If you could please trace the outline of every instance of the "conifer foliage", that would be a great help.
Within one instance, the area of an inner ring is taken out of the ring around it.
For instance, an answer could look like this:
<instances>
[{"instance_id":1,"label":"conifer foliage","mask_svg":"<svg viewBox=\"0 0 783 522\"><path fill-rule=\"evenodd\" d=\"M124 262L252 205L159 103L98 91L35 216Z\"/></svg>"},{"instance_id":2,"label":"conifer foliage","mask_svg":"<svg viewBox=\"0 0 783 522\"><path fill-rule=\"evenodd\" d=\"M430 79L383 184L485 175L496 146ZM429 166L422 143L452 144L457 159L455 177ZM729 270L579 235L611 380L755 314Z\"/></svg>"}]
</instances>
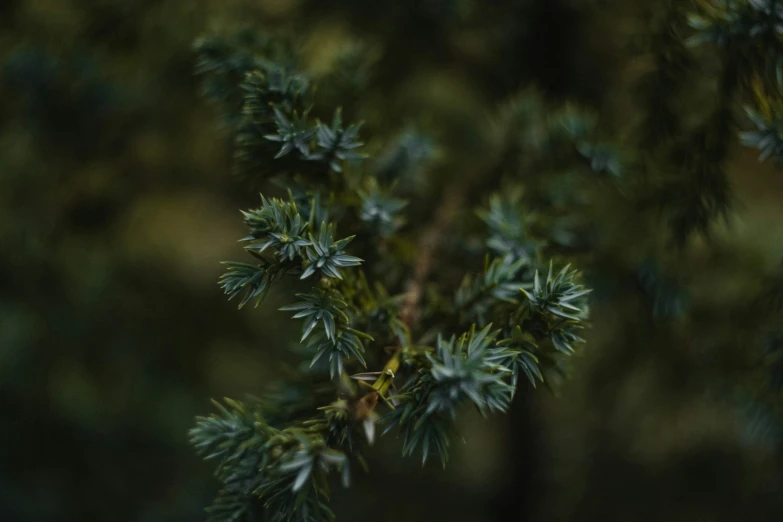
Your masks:
<instances>
[{"instance_id":1,"label":"conifer foliage","mask_svg":"<svg viewBox=\"0 0 783 522\"><path fill-rule=\"evenodd\" d=\"M579 334L588 316L587 294L575 269L542 260L541 247L527 236L517 208L497 195L480 214L486 223L486 262L480 274L467 274L459 287L442 289L440 298L423 294L431 273L427 267L449 225L437 222L429 232L406 231L404 214L412 193L403 191L410 162L421 162L427 153L394 162L411 147L411 134L403 135L393 153L372 157L364 152L360 122L345 122L340 107L320 107L312 93L317 81L296 69L296 58L280 40L242 35L230 41L218 38L200 40L197 45L206 94L224 104L227 125L235 135L237 169L241 172L271 179L283 190L279 197L262 195L259 207L242 212L249 233L243 240L246 259L228 262L219 285L241 308L247 304L262 305L271 288L290 291L289 304L279 309L301 323L300 349L307 357L300 380L281 385L311 391L308 406L296 409L274 398L242 402L229 399L215 405L216 413L199 419L189 435L198 452L216 464L222 490L208 513L213 522L248 520L260 514L266 520L324 521L335 518L327 503L333 477L347 485L356 462L363 463L362 448L374 442L377 433L398 432L404 455L417 455L424 464L433 456L446 466L457 416L463 407L472 406L483 414L505 412L524 381L536 386L584 341ZM387 253L400 254L392 239L404 231L410 237L412 262L398 261L407 271L387 271ZM418 150L426 150L426 141L418 140ZM332 115L325 124L316 114ZM372 266L362 258L376 259Z\"/></svg>"},{"instance_id":2,"label":"conifer foliage","mask_svg":"<svg viewBox=\"0 0 783 522\"><path fill-rule=\"evenodd\" d=\"M532 87L510 96L492 117L491 129L471 130L488 144L477 166L482 179L453 179L436 191L426 188L436 170L435 138L408 130L396 136L372 136L355 117L360 106L350 78L369 75L357 50L321 76L306 73L290 40L253 32L200 39L196 46L205 94L223 108L225 125L234 138L236 171L265 186L258 208L245 210L244 260L227 262L220 286L239 305L264 305L271 290L288 302L278 310L302 325L296 352L305 358L296 375L278 384L278 391L258 400L215 402L216 414L199 418L189 437L201 455L215 463L222 488L209 512L211 522L254 520L319 522L335 518L328 504L330 488L337 479L347 486L357 464L368 467L363 452L383 434L397 433L404 455L447 464L459 413L470 406L484 415L507 411L517 392L561 381L584 339L590 293L578 269L607 255L619 227L601 220L597 207L605 204L634 209L634 237L655 234L648 215L665 216L666 245L684 249L695 234L709 237L715 221L728 216L732 201L725 169L730 150L738 142L760 150L762 160L783 161L783 4L775 0L672 2L664 2L649 41L652 66L632 95L640 119L614 129L591 112L567 103L555 104ZM651 301L655 318L681 316L688 301L651 258L625 273L619 267L611 277L631 276ZM685 115L676 101L694 95L689 86L711 84L711 96ZM466 193L483 200L482 208L465 211ZM650 254L635 242L628 245L629 257ZM450 258L478 259L468 270ZM341 109L340 92L352 92ZM740 119L743 104L749 119Z\"/></svg>"}]
</instances>

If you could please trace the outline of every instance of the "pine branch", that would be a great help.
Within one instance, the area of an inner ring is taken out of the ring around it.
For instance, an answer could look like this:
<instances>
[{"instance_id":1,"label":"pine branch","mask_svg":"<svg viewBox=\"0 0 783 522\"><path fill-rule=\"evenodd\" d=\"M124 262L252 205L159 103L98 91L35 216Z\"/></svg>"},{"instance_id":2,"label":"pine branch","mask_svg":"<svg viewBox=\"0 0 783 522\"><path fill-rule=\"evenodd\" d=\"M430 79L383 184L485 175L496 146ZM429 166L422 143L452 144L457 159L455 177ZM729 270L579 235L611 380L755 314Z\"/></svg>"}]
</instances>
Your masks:
<instances>
[{"instance_id":1,"label":"pine branch","mask_svg":"<svg viewBox=\"0 0 783 522\"><path fill-rule=\"evenodd\" d=\"M254 497L262 502L264 514L272 520L324 521L334 518L327 505L330 474L336 471L347 481L349 458L361 460L360 443L373 443L378 421L401 427L405 455L421 449L424 463L431 452L437 452L445 465L457 410L470 404L483 414L508 410L521 375L534 385L545 380L556 358L572 354L587 313L585 295L568 266L555 275L551 268L544 284L534 272L540 252L538 240L528 236L528 218L518 199L492 198L490 212L480 214L490 228L489 250L501 251L511 244L512 255L487 260L482 278L466 277L455 295L452 318L476 320L461 335L441 336L435 346L415 346L423 307L428 314L434 303L423 300L425 286L438 262L446 238L453 237L458 218L481 174L494 180L502 176L506 155L482 160L446 185L429 223L418 232L408 278L386 278L405 289L400 296L391 296L377 280L372 286L358 267L364 262L349 251L363 241L362 255L377 256L375 238L392 238L402 223L407 202L394 195L407 174L426 159L425 151L408 150L422 141L409 139L370 169L354 168L355 162L367 157L358 153L360 124L343 125L341 111L337 108L330 126L310 118L310 110L323 115L323 109L311 106L310 82L301 75L262 58L240 83L244 94L241 122L236 126L238 160L274 170L279 183L288 190L288 199L261 197L261 207L243 212L250 234L244 238L246 251L258 260L258 264L232 263L220 282L229 297L243 295L240 307L253 299L260 304L272 285L289 274L312 285L309 291L296 294L298 301L281 308L303 322L299 347L311 358L299 370L310 375L328 374L340 398L324 405L325 392L309 402L294 396L297 413L277 416L280 425L271 426L257 413L237 401L219 409L223 415L200 419L191 436L195 445L222 459L217 471L224 488L212 511L227 520L250 514ZM617 172L615 159L601 142L589 141L580 128L583 121L567 111L549 130L552 140L582 138L581 148L572 144L571 158L599 173ZM347 375L347 369L366 366L365 353L375 340L375 333L382 342L391 342L391 354L380 371ZM359 234L337 239L336 228L340 222ZM385 416L378 412L379 402L389 407ZM498 318L498 328L492 330L490 316ZM308 407L317 410L312 417L305 418ZM345 218L358 215L358 223Z\"/></svg>"}]
</instances>

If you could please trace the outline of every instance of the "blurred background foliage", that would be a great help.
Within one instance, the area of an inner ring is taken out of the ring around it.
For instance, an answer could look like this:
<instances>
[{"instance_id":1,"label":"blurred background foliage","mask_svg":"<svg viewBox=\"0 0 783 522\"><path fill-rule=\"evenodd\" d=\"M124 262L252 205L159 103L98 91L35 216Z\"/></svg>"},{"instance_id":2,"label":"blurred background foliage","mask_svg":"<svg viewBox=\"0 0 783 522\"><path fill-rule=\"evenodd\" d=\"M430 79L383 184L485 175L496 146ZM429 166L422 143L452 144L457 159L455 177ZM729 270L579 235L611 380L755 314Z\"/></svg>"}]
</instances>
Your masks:
<instances>
[{"instance_id":1,"label":"blurred background foliage","mask_svg":"<svg viewBox=\"0 0 783 522\"><path fill-rule=\"evenodd\" d=\"M187 431L210 398L260 392L279 372L294 325L277 320L274 303L238 313L216 286L220 260L234 258L243 227L239 210L258 204L254 180L232 176L232 148L217 110L200 97L192 42L203 33L229 33L242 26L286 29L300 35L307 68L317 74L360 48L365 59L342 78L341 100L351 117L367 120L363 135L384 138L406 128L419 129L469 158L489 145L468 130L522 87L536 85L546 100L580 102L611 122L628 120L628 80L645 68L637 56L666 2L598 0L417 0L369 2L365 0L7 0L0 4L0 325L0 521L201 520L217 485L187 443ZM686 254L671 254L656 237L640 236L636 209L611 204L592 210L613 239L585 267L595 291L587 348L558 394L519 394L509 417L462 416L461 430L468 444L457 446L448 472L401 458L391 439L373 450L370 475L357 474L351 489L335 492L334 508L340 519L485 521L492 520L780 520L783 515L780 404L782 335L774 328L756 328L754 303L760 295L780 306L783 241L783 178L772 164L758 164L754 150L736 148L730 155L729 175L735 200L728 226L719 224L709 243L699 239ZM423 193L435 193L457 172L433 172ZM758 392L762 380L773 392Z\"/></svg>"}]
</instances>

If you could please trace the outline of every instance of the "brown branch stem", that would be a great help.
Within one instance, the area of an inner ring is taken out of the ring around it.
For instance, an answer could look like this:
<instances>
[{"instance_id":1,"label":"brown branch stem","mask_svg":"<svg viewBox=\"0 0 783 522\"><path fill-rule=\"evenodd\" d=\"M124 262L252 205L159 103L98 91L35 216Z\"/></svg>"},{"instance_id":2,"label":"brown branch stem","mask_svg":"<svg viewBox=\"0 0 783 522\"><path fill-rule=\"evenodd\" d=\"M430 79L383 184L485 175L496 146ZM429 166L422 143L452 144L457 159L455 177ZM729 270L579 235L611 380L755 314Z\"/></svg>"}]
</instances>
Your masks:
<instances>
[{"instance_id":1,"label":"brown branch stem","mask_svg":"<svg viewBox=\"0 0 783 522\"><path fill-rule=\"evenodd\" d=\"M418 326L419 306L424 286L432 268L433 261L442 245L447 232L462 207L469 183L452 183L446 190L431 222L422 233L417 244L417 252L411 276L406 286L406 297L401 307L400 314L402 321L410 332ZM399 358L402 344L399 340L394 347L392 355L373 386L360 400L356 418L367 418L377 405L380 396L386 392L399 366Z\"/></svg>"},{"instance_id":2,"label":"brown branch stem","mask_svg":"<svg viewBox=\"0 0 783 522\"><path fill-rule=\"evenodd\" d=\"M413 273L407 284L406 291L406 297L400 312L402 320L409 329L413 329L417 326L419 312L418 307L426 280L431 270L434 257L441 246L448 230L462 205L465 196L466 184L459 184L455 183L450 186L444 194L433 220L421 235L418 243L416 260L413 267Z\"/></svg>"}]
</instances>

